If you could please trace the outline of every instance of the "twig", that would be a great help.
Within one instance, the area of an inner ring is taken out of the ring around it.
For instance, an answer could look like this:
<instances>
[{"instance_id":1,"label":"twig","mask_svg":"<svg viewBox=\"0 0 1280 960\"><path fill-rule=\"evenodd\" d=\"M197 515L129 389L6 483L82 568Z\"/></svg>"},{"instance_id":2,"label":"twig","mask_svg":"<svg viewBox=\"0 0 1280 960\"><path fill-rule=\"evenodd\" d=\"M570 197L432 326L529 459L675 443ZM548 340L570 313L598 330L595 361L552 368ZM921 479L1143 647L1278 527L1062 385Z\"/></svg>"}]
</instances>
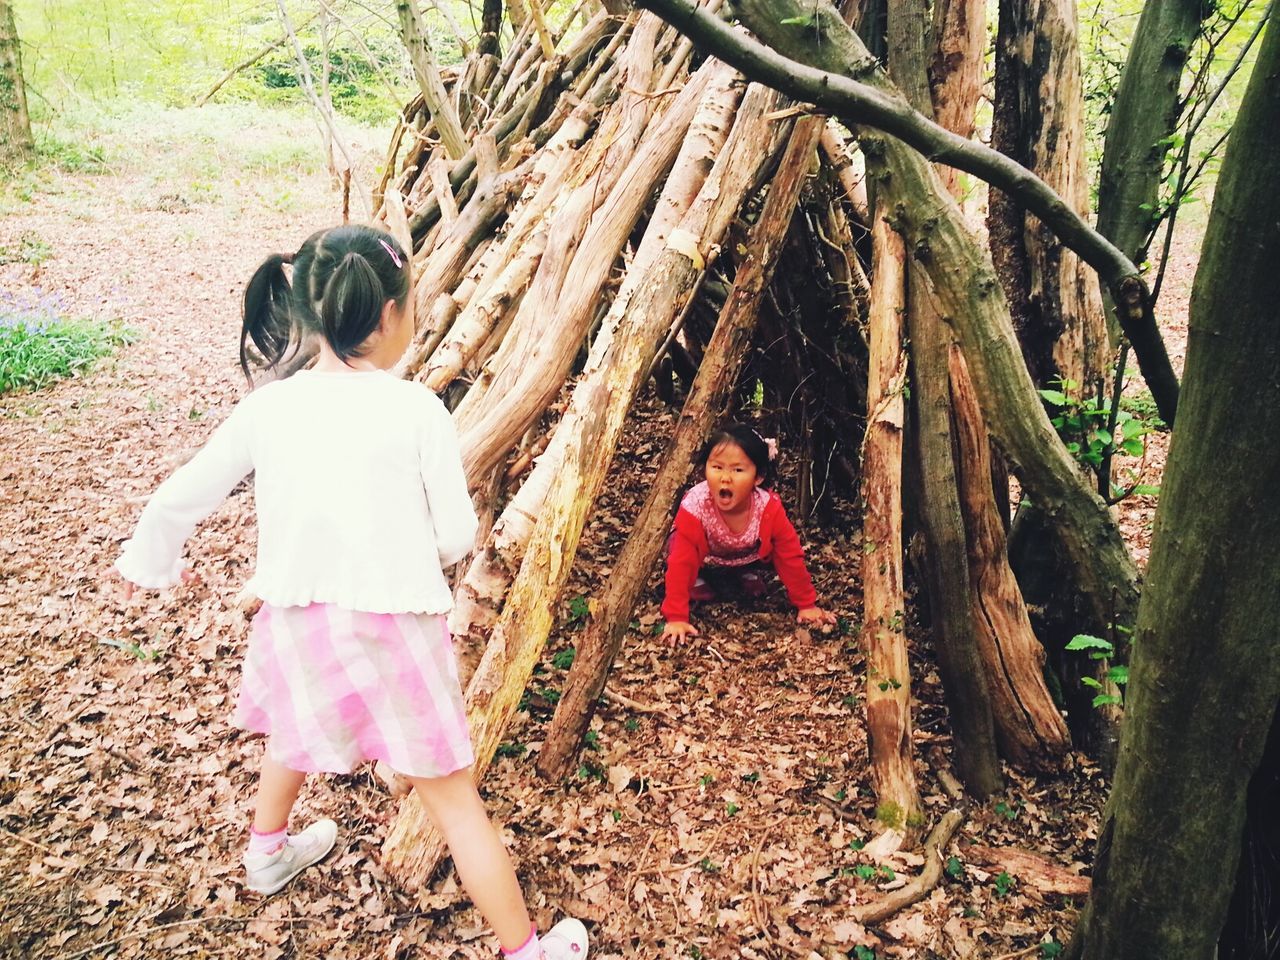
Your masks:
<instances>
[{"instance_id":1,"label":"twig","mask_svg":"<svg viewBox=\"0 0 1280 960\"><path fill-rule=\"evenodd\" d=\"M865 925L879 923L906 907L924 898L940 881L942 873L942 862L941 853L965 818L965 811L961 808L956 808L944 815L928 836L925 845L925 863L921 874L915 879L876 902L855 906L851 912L852 919Z\"/></svg>"},{"instance_id":2,"label":"twig","mask_svg":"<svg viewBox=\"0 0 1280 960\"><path fill-rule=\"evenodd\" d=\"M665 719L674 726L678 724L677 719L664 709L643 704L615 691L606 688L602 693L603 697L617 705L642 714L658 716Z\"/></svg>"},{"instance_id":3,"label":"twig","mask_svg":"<svg viewBox=\"0 0 1280 960\"><path fill-rule=\"evenodd\" d=\"M993 960L1015 960L1018 958L1030 955L1044 945L1040 941L1028 947L1009 953L1003 954L997 957Z\"/></svg>"}]
</instances>

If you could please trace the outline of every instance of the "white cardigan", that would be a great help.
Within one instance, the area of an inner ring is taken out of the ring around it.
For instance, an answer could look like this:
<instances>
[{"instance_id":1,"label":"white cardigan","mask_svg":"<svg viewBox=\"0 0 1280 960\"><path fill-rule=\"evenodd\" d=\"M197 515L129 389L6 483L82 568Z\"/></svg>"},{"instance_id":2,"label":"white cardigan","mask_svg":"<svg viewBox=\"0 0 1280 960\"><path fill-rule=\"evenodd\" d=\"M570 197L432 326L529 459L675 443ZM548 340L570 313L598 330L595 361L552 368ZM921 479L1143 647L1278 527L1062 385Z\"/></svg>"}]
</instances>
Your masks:
<instances>
[{"instance_id":1,"label":"white cardigan","mask_svg":"<svg viewBox=\"0 0 1280 960\"><path fill-rule=\"evenodd\" d=\"M305 372L264 386L244 398L196 456L156 489L115 567L124 578L146 588L168 587L179 581L183 546L197 523L211 513L243 477L253 470L259 530L256 571L245 588L272 606L292 606L324 601L352 610L380 613L448 613L453 601L442 570L472 551L478 523L468 493L452 418L442 403L429 389L381 371Z\"/></svg>"}]
</instances>

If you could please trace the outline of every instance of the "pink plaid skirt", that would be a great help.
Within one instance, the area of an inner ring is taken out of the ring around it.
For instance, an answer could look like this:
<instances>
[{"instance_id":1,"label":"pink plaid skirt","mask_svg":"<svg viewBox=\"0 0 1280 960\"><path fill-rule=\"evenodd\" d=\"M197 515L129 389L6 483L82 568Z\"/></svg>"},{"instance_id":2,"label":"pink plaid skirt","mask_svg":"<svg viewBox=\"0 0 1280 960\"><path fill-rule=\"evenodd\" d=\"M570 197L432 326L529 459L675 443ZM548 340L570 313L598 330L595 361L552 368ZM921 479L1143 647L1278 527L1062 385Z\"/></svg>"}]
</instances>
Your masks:
<instances>
[{"instance_id":1,"label":"pink plaid skirt","mask_svg":"<svg viewBox=\"0 0 1280 960\"><path fill-rule=\"evenodd\" d=\"M354 613L331 604L314 603L305 607L262 606L253 622L234 721L242 729L268 735L271 758L296 771L349 773L367 760L383 760L400 773L427 778L443 776L473 764L474 757L449 634L443 615Z\"/></svg>"}]
</instances>

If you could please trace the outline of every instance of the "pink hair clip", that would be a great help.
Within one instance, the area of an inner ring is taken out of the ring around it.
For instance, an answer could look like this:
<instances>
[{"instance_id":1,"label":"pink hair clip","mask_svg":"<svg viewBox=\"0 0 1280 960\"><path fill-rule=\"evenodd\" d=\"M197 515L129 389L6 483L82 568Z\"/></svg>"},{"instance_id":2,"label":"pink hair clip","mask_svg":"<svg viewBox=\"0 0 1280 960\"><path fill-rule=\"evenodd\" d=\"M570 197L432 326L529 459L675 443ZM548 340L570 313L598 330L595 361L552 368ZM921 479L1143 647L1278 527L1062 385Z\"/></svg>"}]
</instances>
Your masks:
<instances>
[{"instance_id":1,"label":"pink hair clip","mask_svg":"<svg viewBox=\"0 0 1280 960\"><path fill-rule=\"evenodd\" d=\"M778 446L776 438L762 438L765 444L768 452L768 459L771 462L777 459L778 451Z\"/></svg>"},{"instance_id":2,"label":"pink hair clip","mask_svg":"<svg viewBox=\"0 0 1280 960\"><path fill-rule=\"evenodd\" d=\"M403 268L403 263L401 257L393 247L384 239L379 238L378 242L382 245L389 255L398 269Z\"/></svg>"}]
</instances>

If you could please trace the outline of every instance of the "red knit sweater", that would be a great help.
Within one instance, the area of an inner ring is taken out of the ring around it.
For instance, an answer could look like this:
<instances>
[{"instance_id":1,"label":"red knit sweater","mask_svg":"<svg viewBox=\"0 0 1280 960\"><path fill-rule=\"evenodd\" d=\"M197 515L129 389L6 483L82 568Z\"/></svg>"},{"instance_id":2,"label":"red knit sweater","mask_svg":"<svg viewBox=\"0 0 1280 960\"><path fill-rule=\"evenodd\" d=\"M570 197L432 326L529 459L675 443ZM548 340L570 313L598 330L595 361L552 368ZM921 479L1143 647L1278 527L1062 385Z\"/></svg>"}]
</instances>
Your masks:
<instances>
[{"instance_id":1,"label":"red knit sweater","mask_svg":"<svg viewBox=\"0 0 1280 960\"><path fill-rule=\"evenodd\" d=\"M784 584L791 602L799 609L815 606L818 598L804 561L803 549L794 527L787 517L781 501L776 492L768 491L769 498L760 523L759 559L770 561ZM661 610L666 621L687 622L689 618L689 593L709 551L707 534L700 520L682 506L676 513L665 575L665 595Z\"/></svg>"}]
</instances>

